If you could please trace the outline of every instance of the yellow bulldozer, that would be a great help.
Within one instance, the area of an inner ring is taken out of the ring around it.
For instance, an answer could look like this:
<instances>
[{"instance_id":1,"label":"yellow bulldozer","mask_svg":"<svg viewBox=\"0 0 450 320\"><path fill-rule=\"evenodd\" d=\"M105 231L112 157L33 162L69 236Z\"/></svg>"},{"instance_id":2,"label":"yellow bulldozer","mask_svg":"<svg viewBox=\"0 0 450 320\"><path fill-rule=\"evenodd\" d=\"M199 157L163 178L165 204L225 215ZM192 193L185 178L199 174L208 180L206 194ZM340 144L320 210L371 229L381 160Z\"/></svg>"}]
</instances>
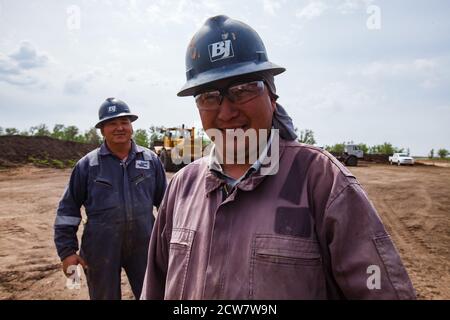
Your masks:
<instances>
[{"instance_id":1,"label":"yellow bulldozer","mask_svg":"<svg viewBox=\"0 0 450 320\"><path fill-rule=\"evenodd\" d=\"M183 124L181 127L161 128L158 131L158 139L154 140L152 144L152 148L158 155L166 171L175 172L179 170L187 164L194 161L202 156L203 146L201 137L197 137L195 128L186 128Z\"/></svg>"}]
</instances>

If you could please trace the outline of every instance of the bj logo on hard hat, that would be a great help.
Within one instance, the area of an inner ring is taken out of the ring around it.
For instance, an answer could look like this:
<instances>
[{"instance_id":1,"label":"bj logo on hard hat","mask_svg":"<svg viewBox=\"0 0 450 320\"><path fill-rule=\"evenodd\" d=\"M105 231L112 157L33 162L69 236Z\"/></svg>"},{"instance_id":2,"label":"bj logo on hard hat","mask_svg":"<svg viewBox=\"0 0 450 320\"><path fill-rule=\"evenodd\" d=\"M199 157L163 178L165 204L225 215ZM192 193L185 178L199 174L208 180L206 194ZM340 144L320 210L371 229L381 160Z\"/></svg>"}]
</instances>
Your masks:
<instances>
[{"instance_id":1,"label":"bj logo on hard hat","mask_svg":"<svg viewBox=\"0 0 450 320\"><path fill-rule=\"evenodd\" d=\"M230 58L234 56L234 53L232 45L231 40L225 40L208 45L208 49L211 61L212 62L223 59Z\"/></svg>"},{"instance_id":2,"label":"bj logo on hard hat","mask_svg":"<svg viewBox=\"0 0 450 320\"><path fill-rule=\"evenodd\" d=\"M108 108L108 112L115 112L116 110L116 106L109 106Z\"/></svg>"}]
</instances>

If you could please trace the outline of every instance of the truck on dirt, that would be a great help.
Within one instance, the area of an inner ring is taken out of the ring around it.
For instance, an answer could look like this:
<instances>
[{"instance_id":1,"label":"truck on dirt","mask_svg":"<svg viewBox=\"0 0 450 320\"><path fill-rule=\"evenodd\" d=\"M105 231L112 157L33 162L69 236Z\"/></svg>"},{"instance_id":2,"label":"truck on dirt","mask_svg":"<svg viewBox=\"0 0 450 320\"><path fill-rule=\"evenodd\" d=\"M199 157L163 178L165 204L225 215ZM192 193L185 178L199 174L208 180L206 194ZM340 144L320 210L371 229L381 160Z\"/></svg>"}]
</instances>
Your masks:
<instances>
[{"instance_id":1,"label":"truck on dirt","mask_svg":"<svg viewBox=\"0 0 450 320\"><path fill-rule=\"evenodd\" d=\"M357 166L358 164L358 160L364 158L364 153L362 149L357 145L351 144L347 144L344 146L344 150L342 154L340 154L336 155L337 159L343 163L347 166Z\"/></svg>"},{"instance_id":2,"label":"truck on dirt","mask_svg":"<svg viewBox=\"0 0 450 320\"><path fill-rule=\"evenodd\" d=\"M414 165L414 158L405 153L395 153L391 156L389 156L389 162L391 165L396 164L399 166L402 165Z\"/></svg>"}]
</instances>

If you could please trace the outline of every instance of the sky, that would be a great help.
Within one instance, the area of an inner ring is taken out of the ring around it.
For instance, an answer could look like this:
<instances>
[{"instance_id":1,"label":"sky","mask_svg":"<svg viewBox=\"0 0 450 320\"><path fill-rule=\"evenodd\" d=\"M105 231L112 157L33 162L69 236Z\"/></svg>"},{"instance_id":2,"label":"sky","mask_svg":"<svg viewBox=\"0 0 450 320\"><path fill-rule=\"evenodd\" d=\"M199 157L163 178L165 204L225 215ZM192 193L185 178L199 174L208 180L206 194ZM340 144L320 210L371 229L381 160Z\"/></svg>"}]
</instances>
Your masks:
<instances>
[{"instance_id":1,"label":"sky","mask_svg":"<svg viewBox=\"0 0 450 320\"><path fill-rule=\"evenodd\" d=\"M255 29L264 41L270 61L284 67L288 70L275 78L279 100L300 130L313 130L318 147L350 141L372 145L388 142L399 148L409 148L412 155L425 156L433 149L450 148L450 10L450 0L415 1L337 0L322 1L266 0L230 1L202 0L132 0L126 1L0 0L0 128L14 127L24 131L44 122L51 130L55 124L75 125L84 131L94 126L98 119L98 108L108 96L124 100L139 117L133 127L147 129L152 125L176 126L181 125L202 127L193 97L180 97L175 96L185 81L185 54L190 39L208 17L223 14L246 23Z\"/></svg>"}]
</instances>

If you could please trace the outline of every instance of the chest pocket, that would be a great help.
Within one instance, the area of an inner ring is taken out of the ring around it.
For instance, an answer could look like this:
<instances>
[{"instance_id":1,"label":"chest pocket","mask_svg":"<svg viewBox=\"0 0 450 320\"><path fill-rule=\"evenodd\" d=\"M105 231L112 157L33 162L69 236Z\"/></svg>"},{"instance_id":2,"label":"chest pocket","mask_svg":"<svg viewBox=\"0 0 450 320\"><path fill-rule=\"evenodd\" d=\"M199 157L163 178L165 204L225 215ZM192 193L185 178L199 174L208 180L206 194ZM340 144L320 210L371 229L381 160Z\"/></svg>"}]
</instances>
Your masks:
<instances>
[{"instance_id":1,"label":"chest pocket","mask_svg":"<svg viewBox=\"0 0 450 320\"><path fill-rule=\"evenodd\" d=\"M151 165L149 169L145 169L137 170L136 174L131 179L131 187L135 190L134 195L135 193L136 202L153 202L153 196L155 185L155 173Z\"/></svg>"},{"instance_id":2,"label":"chest pocket","mask_svg":"<svg viewBox=\"0 0 450 320\"><path fill-rule=\"evenodd\" d=\"M89 190L90 204L89 208L86 208L90 219L92 216L103 212L109 210L116 208L120 205L120 199L118 191L115 189L111 180L107 178L101 177L96 177L91 181Z\"/></svg>"},{"instance_id":3,"label":"chest pocket","mask_svg":"<svg viewBox=\"0 0 450 320\"><path fill-rule=\"evenodd\" d=\"M326 298L325 280L323 271L320 251L318 243L312 240L289 236L268 235L256 234L253 241L250 265L250 278L249 291L250 299L322 299Z\"/></svg>"},{"instance_id":4,"label":"chest pocket","mask_svg":"<svg viewBox=\"0 0 450 320\"><path fill-rule=\"evenodd\" d=\"M173 228L170 242L168 267L165 299L175 300L176 299L185 299L185 285L189 264L192 246L194 239L195 231L183 228Z\"/></svg>"}]
</instances>

